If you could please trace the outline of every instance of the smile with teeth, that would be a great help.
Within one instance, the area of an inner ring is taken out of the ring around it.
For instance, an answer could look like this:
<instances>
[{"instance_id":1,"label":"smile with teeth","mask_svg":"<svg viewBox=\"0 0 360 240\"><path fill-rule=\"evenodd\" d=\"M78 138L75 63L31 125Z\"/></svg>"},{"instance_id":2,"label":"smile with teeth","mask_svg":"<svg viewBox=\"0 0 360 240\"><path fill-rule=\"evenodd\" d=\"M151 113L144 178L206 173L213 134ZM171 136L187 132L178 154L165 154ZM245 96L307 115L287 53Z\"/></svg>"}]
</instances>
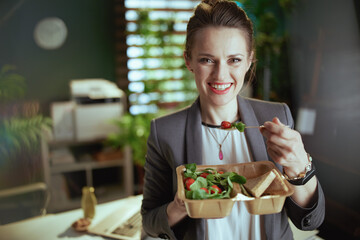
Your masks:
<instances>
[{"instance_id":1,"label":"smile with teeth","mask_svg":"<svg viewBox=\"0 0 360 240\"><path fill-rule=\"evenodd\" d=\"M211 82L210 86L215 89L218 90L224 90L230 87L231 85L231 83L225 84L212 84Z\"/></svg>"}]
</instances>

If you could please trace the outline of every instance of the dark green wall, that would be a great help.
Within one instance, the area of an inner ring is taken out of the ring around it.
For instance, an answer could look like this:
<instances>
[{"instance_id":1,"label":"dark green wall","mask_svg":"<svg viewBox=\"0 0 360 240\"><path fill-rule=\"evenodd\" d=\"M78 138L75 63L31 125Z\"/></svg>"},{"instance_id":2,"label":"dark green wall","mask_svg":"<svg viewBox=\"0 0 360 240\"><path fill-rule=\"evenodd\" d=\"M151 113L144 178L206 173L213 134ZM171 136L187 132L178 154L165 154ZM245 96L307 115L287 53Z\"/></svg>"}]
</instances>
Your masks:
<instances>
[{"instance_id":1,"label":"dark green wall","mask_svg":"<svg viewBox=\"0 0 360 240\"><path fill-rule=\"evenodd\" d=\"M113 81L115 80L114 46L113 1L107 0L78 0L74 1L68 0L30 0L24 1L0 0L0 65L11 64L17 66L17 72L25 77L28 87L26 99L39 100L45 113L49 112L49 103L53 101L65 101L69 99L69 83L70 79L91 78L103 78ZM39 21L48 17L60 17L65 23L68 30L68 36L65 43L61 48L53 50L45 50L37 46L33 37L34 28ZM13 8L17 9L10 16L9 13Z\"/></svg>"}]
</instances>

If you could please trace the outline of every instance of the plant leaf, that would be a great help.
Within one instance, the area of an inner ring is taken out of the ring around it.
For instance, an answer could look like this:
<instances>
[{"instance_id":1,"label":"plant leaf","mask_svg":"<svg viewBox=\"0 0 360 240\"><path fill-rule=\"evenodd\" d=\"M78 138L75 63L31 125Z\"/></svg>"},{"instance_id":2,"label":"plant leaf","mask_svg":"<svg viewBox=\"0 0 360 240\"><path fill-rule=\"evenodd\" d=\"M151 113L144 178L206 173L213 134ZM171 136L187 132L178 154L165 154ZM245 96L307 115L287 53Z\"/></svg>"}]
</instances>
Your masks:
<instances>
[{"instance_id":1,"label":"plant leaf","mask_svg":"<svg viewBox=\"0 0 360 240\"><path fill-rule=\"evenodd\" d=\"M229 179L233 182L235 182L241 184L245 184L246 182L246 178L240 175L237 174L233 176Z\"/></svg>"}]
</instances>

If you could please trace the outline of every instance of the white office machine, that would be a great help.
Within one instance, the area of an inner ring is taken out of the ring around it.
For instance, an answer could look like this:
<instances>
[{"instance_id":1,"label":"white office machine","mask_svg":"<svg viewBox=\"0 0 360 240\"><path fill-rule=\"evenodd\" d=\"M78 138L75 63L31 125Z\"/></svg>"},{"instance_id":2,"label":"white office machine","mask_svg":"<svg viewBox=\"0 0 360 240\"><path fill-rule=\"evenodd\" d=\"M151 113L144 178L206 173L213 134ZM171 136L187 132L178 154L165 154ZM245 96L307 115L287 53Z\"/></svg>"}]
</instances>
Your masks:
<instances>
[{"instance_id":1,"label":"white office machine","mask_svg":"<svg viewBox=\"0 0 360 240\"><path fill-rule=\"evenodd\" d=\"M84 79L80 80L72 80L70 83L71 97L73 102L75 103L73 115L74 119L75 139L78 141L90 140L104 138L109 134L117 130L115 125L111 123L111 120L121 117L125 111L126 103L126 97L124 92L118 88L116 84L107 80L101 79Z\"/></svg>"}]
</instances>

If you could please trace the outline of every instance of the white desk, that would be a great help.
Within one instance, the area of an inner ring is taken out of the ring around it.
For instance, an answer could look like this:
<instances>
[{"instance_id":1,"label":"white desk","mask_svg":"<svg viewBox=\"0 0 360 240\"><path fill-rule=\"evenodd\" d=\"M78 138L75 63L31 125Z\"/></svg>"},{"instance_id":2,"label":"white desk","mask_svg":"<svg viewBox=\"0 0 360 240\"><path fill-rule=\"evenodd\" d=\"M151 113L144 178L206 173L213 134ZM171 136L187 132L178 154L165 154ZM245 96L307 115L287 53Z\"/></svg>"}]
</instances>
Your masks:
<instances>
[{"instance_id":1,"label":"white desk","mask_svg":"<svg viewBox=\"0 0 360 240\"><path fill-rule=\"evenodd\" d=\"M63 240L67 239L86 240L96 240L111 239L108 238L75 231L71 226L72 223L83 216L83 212L82 209L78 209L57 214L50 214L21 221L0 226L0 240L52 240L61 239ZM95 218L93 219L92 224L96 224L115 209L119 208L122 204L126 203L126 198L114 201L97 205Z\"/></svg>"},{"instance_id":2,"label":"white desk","mask_svg":"<svg viewBox=\"0 0 360 240\"><path fill-rule=\"evenodd\" d=\"M67 239L86 240L98 240L111 239L108 238L75 231L71 226L72 223L83 216L82 208L58 214L51 214L5 225L0 226L0 240L54 240L59 239L63 240ZM120 208L122 204L126 204L126 198L114 201L97 205L95 218L93 220L92 224L95 224L111 213L115 209ZM315 240L322 239L315 235L319 232L317 231L299 231L290 221L290 225L293 232L295 240L309 240L307 239ZM144 239L151 240L155 238L147 237Z\"/></svg>"}]
</instances>

